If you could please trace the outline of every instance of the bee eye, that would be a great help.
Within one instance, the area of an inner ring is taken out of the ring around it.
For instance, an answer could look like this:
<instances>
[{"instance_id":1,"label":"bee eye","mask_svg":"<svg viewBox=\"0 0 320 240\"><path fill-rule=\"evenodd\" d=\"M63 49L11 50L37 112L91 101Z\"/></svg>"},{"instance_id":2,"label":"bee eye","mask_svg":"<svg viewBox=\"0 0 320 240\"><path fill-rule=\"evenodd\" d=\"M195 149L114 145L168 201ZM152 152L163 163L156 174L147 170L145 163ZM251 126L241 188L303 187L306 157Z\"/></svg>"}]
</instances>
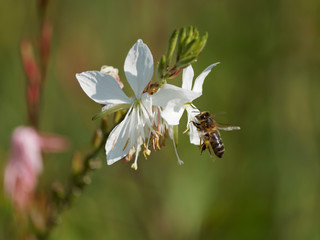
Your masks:
<instances>
[{"instance_id":1,"label":"bee eye","mask_svg":"<svg viewBox=\"0 0 320 240\"><path fill-rule=\"evenodd\" d=\"M201 116L201 120L203 120L207 118L208 117L208 113L206 113Z\"/></svg>"}]
</instances>

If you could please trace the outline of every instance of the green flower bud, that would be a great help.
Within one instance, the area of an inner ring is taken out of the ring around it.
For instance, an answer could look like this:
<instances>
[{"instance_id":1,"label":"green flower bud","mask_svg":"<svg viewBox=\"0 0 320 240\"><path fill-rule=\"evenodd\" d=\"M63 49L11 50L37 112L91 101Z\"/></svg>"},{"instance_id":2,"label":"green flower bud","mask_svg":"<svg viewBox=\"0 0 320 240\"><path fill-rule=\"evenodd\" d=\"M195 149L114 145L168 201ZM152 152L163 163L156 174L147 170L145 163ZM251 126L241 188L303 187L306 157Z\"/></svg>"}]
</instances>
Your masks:
<instances>
[{"instance_id":1,"label":"green flower bud","mask_svg":"<svg viewBox=\"0 0 320 240\"><path fill-rule=\"evenodd\" d=\"M82 171L84 166L83 165L83 160L81 154L79 152L75 152L73 157L72 160L72 169L73 175L77 175L78 174Z\"/></svg>"},{"instance_id":2,"label":"green flower bud","mask_svg":"<svg viewBox=\"0 0 320 240\"><path fill-rule=\"evenodd\" d=\"M179 41L177 55L179 59L179 56L181 52L184 40L185 40L186 36L186 30L185 28L181 28L179 32Z\"/></svg>"},{"instance_id":3,"label":"green flower bud","mask_svg":"<svg viewBox=\"0 0 320 240\"><path fill-rule=\"evenodd\" d=\"M170 66L174 59L173 60L173 55L176 48L178 38L179 34L179 31L177 30L175 30L172 34L169 40L168 47L166 53L166 55L167 65Z\"/></svg>"},{"instance_id":4,"label":"green flower bud","mask_svg":"<svg viewBox=\"0 0 320 240\"><path fill-rule=\"evenodd\" d=\"M197 56L196 55L192 55L190 56L189 56L180 60L177 64L177 68L181 69L185 67L194 62L197 58Z\"/></svg>"},{"instance_id":5,"label":"green flower bud","mask_svg":"<svg viewBox=\"0 0 320 240\"><path fill-rule=\"evenodd\" d=\"M192 39L183 49L181 53L181 58L185 58L186 57L191 53L193 52L191 51L195 48L194 47L197 43L198 39Z\"/></svg>"},{"instance_id":6,"label":"green flower bud","mask_svg":"<svg viewBox=\"0 0 320 240\"><path fill-rule=\"evenodd\" d=\"M101 142L103 138L103 133L101 129L99 129L101 128L97 129L92 140L92 144L94 148L98 148L101 143Z\"/></svg>"},{"instance_id":7,"label":"green flower bud","mask_svg":"<svg viewBox=\"0 0 320 240\"><path fill-rule=\"evenodd\" d=\"M164 56L162 56L158 64L157 69L157 77L158 79L162 79L165 74L166 68L166 57Z\"/></svg>"}]
</instances>

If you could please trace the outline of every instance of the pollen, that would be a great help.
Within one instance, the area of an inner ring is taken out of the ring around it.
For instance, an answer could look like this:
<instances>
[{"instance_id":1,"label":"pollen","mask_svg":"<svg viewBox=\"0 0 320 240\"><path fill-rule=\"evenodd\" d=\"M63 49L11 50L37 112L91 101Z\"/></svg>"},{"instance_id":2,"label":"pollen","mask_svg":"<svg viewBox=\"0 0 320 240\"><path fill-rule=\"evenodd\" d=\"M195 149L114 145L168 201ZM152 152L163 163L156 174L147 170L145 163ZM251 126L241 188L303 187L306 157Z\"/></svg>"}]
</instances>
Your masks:
<instances>
[{"instance_id":1,"label":"pollen","mask_svg":"<svg viewBox=\"0 0 320 240\"><path fill-rule=\"evenodd\" d=\"M161 151L161 147L159 142L161 142L159 140L161 139L157 138L156 141L156 145L159 151L160 149Z\"/></svg>"},{"instance_id":2,"label":"pollen","mask_svg":"<svg viewBox=\"0 0 320 240\"><path fill-rule=\"evenodd\" d=\"M132 168L135 170L139 169L138 168L136 163L134 163L131 165L131 169Z\"/></svg>"},{"instance_id":3,"label":"pollen","mask_svg":"<svg viewBox=\"0 0 320 240\"><path fill-rule=\"evenodd\" d=\"M143 152L143 154L146 160L147 160L147 155L148 157L151 153L152 152L148 149L145 149Z\"/></svg>"}]
</instances>

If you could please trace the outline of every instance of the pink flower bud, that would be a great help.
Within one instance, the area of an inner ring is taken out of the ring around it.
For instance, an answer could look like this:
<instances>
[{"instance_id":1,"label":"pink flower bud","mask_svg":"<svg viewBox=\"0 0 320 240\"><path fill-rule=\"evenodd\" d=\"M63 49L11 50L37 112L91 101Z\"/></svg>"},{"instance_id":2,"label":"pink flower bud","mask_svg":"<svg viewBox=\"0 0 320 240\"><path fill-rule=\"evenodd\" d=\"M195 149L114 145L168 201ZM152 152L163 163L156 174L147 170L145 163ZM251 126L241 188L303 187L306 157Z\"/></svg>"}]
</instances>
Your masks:
<instances>
[{"instance_id":1,"label":"pink flower bud","mask_svg":"<svg viewBox=\"0 0 320 240\"><path fill-rule=\"evenodd\" d=\"M108 66L104 65L103 67L102 65L100 72L106 73L110 75L115 78L121 88L123 88L124 85L123 84L120 80L119 74L118 76L119 71L118 69L111 66Z\"/></svg>"},{"instance_id":2,"label":"pink flower bud","mask_svg":"<svg viewBox=\"0 0 320 240\"><path fill-rule=\"evenodd\" d=\"M41 77L39 68L35 60L33 52L33 48L29 40L24 40L23 42L22 40L20 47L22 61L27 77L29 85L30 84L39 84Z\"/></svg>"},{"instance_id":3,"label":"pink flower bud","mask_svg":"<svg viewBox=\"0 0 320 240\"><path fill-rule=\"evenodd\" d=\"M50 55L50 51L52 34L52 28L51 23L47 20L45 21L44 22L42 28L41 40L40 44L43 63L46 67L48 64L48 63Z\"/></svg>"},{"instance_id":4,"label":"pink flower bud","mask_svg":"<svg viewBox=\"0 0 320 240\"><path fill-rule=\"evenodd\" d=\"M40 94L39 93L39 89L38 85L29 85L27 88L27 97L28 103L32 106L36 105L39 101Z\"/></svg>"},{"instance_id":5,"label":"pink flower bud","mask_svg":"<svg viewBox=\"0 0 320 240\"><path fill-rule=\"evenodd\" d=\"M30 127L21 127L16 128L12 134L11 145L11 150L8 163L5 169L4 178L4 188L13 201L20 209L24 209L27 207L31 200L38 181L38 176L42 171L43 165L41 152L44 150L52 150L56 151L59 149L65 149L67 141L63 138L56 137L46 137L40 136L36 130Z\"/></svg>"},{"instance_id":6,"label":"pink flower bud","mask_svg":"<svg viewBox=\"0 0 320 240\"><path fill-rule=\"evenodd\" d=\"M178 74L179 76L179 73L183 70L181 69L177 70L179 71L175 71L176 69L175 68L171 69L174 70L173 72L169 77L169 79L175 78Z\"/></svg>"}]
</instances>

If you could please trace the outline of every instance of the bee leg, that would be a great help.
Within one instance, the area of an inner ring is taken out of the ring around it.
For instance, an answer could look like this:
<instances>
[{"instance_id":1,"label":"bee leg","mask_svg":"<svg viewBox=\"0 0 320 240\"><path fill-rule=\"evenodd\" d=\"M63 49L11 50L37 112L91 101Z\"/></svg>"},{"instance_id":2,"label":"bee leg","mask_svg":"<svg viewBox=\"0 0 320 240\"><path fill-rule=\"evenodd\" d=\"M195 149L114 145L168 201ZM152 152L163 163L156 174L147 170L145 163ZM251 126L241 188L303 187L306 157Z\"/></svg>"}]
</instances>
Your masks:
<instances>
[{"instance_id":1,"label":"bee leg","mask_svg":"<svg viewBox=\"0 0 320 240\"><path fill-rule=\"evenodd\" d=\"M191 121L197 129L199 131L201 131L200 124L193 121Z\"/></svg>"},{"instance_id":2,"label":"bee leg","mask_svg":"<svg viewBox=\"0 0 320 240\"><path fill-rule=\"evenodd\" d=\"M201 153L202 155L202 152L206 150L206 148L207 148L205 144L203 143L204 144L200 145Z\"/></svg>"},{"instance_id":3,"label":"bee leg","mask_svg":"<svg viewBox=\"0 0 320 240\"><path fill-rule=\"evenodd\" d=\"M210 141L206 140L208 141L204 141L206 142L204 143L206 147L206 150L207 148L210 155L211 157L212 155L210 148Z\"/></svg>"},{"instance_id":4,"label":"bee leg","mask_svg":"<svg viewBox=\"0 0 320 240\"><path fill-rule=\"evenodd\" d=\"M208 150L210 155L213 155L211 154L210 145L210 141L206 140L205 140L201 147L201 155L202 153L202 152L206 150L207 148Z\"/></svg>"},{"instance_id":5,"label":"bee leg","mask_svg":"<svg viewBox=\"0 0 320 240\"><path fill-rule=\"evenodd\" d=\"M202 140L200 137L200 141L199 150L201 150L201 155L202 153L202 152L206 150L207 146L206 146L204 141L202 144Z\"/></svg>"},{"instance_id":6,"label":"bee leg","mask_svg":"<svg viewBox=\"0 0 320 240\"><path fill-rule=\"evenodd\" d=\"M207 146L208 150L208 151L211 157L212 157L212 153L209 145Z\"/></svg>"}]
</instances>

